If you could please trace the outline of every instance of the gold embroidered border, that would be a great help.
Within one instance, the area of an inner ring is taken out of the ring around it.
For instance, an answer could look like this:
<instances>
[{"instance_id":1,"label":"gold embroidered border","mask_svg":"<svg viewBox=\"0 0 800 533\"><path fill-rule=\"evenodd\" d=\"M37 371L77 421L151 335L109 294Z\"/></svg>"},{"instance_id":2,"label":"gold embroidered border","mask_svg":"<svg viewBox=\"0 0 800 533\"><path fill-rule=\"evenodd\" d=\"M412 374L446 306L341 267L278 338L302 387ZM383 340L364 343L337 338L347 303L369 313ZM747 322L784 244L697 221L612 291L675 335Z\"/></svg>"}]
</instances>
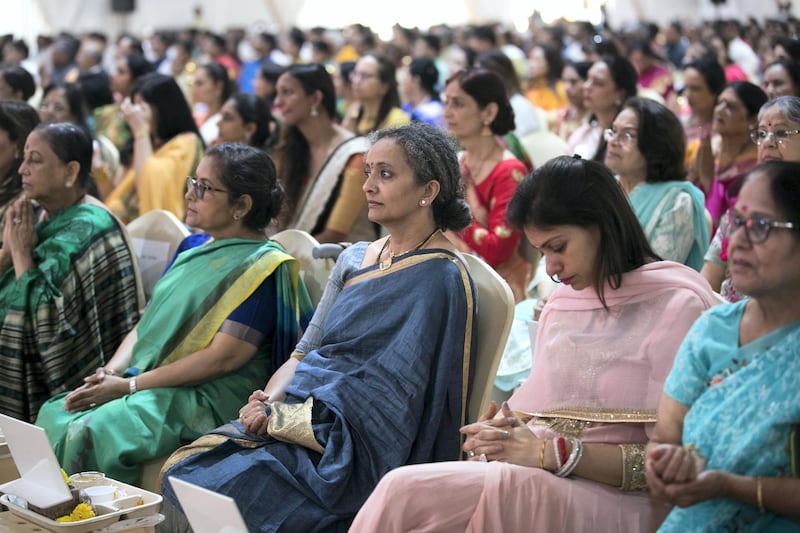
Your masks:
<instances>
[{"instance_id":1,"label":"gold embroidered border","mask_svg":"<svg viewBox=\"0 0 800 533\"><path fill-rule=\"evenodd\" d=\"M645 475L645 469L644 465L645 457L645 444L619 444L622 454L622 483L619 488L623 491L644 491L648 489Z\"/></svg>"},{"instance_id":2,"label":"gold embroidered border","mask_svg":"<svg viewBox=\"0 0 800 533\"><path fill-rule=\"evenodd\" d=\"M315 438L312 423L312 415L313 397L309 397L303 404L288 404L280 402L274 402L270 404L272 411L269 420L267 430L268 434L277 440L300 445L322 454L324 449Z\"/></svg>"},{"instance_id":3,"label":"gold embroidered border","mask_svg":"<svg viewBox=\"0 0 800 533\"><path fill-rule=\"evenodd\" d=\"M620 423L652 423L656 422L656 410L650 410L606 409L595 409L576 407L561 408L532 413L527 413L532 416L544 418L565 418L593 422Z\"/></svg>"}]
</instances>

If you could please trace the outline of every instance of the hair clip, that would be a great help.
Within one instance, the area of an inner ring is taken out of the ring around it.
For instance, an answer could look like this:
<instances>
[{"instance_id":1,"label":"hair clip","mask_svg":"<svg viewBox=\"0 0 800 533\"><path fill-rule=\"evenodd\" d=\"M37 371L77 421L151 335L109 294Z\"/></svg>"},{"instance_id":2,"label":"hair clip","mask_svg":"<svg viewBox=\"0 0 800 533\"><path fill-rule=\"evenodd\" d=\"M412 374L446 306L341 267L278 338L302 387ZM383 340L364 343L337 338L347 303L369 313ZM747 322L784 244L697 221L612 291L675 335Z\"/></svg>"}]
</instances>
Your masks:
<instances>
[{"instance_id":1,"label":"hair clip","mask_svg":"<svg viewBox=\"0 0 800 533\"><path fill-rule=\"evenodd\" d=\"M571 157L576 160L580 160L583 158L579 155L581 154L575 154Z\"/></svg>"}]
</instances>

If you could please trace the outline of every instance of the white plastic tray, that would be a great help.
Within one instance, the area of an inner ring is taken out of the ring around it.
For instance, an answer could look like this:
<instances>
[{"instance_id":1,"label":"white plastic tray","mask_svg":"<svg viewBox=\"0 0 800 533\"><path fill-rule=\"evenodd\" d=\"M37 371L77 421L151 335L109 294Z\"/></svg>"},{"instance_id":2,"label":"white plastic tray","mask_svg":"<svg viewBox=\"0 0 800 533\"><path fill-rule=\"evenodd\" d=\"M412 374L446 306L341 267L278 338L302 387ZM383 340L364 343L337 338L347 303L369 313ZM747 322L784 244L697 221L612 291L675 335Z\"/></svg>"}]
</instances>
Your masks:
<instances>
[{"instance_id":1,"label":"white plastic tray","mask_svg":"<svg viewBox=\"0 0 800 533\"><path fill-rule=\"evenodd\" d=\"M50 531L58 532L83 533L92 532L109 526L118 521L156 514L159 506L162 501L162 496L128 484L106 478L106 484L112 485L125 494L120 494L118 498L108 503L97 506L98 515L92 518L76 522L57 522L39 514L11 503L5 494L0 497L0 502L8 508L11 513ZM118 501L126 500L135 495L140 495L143 505L118 510L115 505Z\"/></svg>"}]
</instances>

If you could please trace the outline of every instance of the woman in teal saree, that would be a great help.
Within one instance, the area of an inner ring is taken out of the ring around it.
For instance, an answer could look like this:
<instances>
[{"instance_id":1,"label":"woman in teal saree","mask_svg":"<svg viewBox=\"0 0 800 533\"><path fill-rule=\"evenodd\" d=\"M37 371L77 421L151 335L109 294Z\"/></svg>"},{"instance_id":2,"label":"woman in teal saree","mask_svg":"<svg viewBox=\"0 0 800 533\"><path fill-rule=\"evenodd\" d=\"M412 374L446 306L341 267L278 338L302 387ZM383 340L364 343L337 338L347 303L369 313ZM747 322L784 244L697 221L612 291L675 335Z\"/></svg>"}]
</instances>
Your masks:
<instances>
[{"instance_id":1,"label":"woman in teal saree","mask_svg":"<svg viewBox=\"0 0 800 533\"><path fill-rule=\"evenodd\" d=\"M259 386L285 359L310 315L310 303L299 277L299 264L276 243L264 240L262 228L280 211L282 194L269 156L253 147L227 144L211 148L198 166L197 177L189 177L187 223L210 233L212 241L181 253L154 289L152 299L139 324L123 342L112 359L83 381L85 385L47 401L36 422L46 430L57 457L66 471L99 470L120 481L136 483L141 463L167 454L233 416L250 391Z\"/></svg>"},{"instance_id":2,"label":"woman in teal saree","mask_svg":"<svg viewBox=\"0 0 800 533\"><path fill-rule=\"evenodd\" d=\"M32 422L42 404L53 395L80 385L81 377L109 360L118 346L138 320L144 300L133 250L126 238L124 228L97 200L86 194L92 157L91 139L83 130L68 123L50 123L37 126L27 137L23 160L19 170L23 192L6 209L0 256L0 413ZM46 217L37 223L32 200L37 202Z\"/></svg>"},{"instance_id":3,"label":"woman in teal saree","mask_svg":"<svg viewBox=\"0 0 800 533\"><path fill-rule=\"evenodd\" d=\"M459 186L460 173L454 150L444 132L425 124L416 124L379 132L367 156L364 186L370 220L383 224L391 235L372 243L360 242L346 249L339 258L310 327L287 363L275 374L263 391L254 391L238 419L178 451L166 464L162 493L165 497L166 531L177 532L188 528L168 479L173 476L228 495L235 500L251 531L328 531L345 529L378 481L388 471L400 465L460 457L459 427L464 423L472 350L472 326L475 311L474 290L466 268L441 230L461 230L471 218Z\"/></svg>"},{"instance_id":4,"label":"woman in teal saree","mask_svg":"<svg viewBox=\"0 0 800 533\"><path fill-rule=\"evenodd\" d=\"M733 282L749 299L711 309L694 324L680 349L659 406L657 425L647 452L646 471L652 494L676 505L658 531L664 532L771 531L800 531L800 482L797 471L798 449L797 432L800 421L800 308L797 304L800 290L800 163L770 162L755 168L744 183L730 219L732 233L728 251Z\"/></svg>"}]
</instances>

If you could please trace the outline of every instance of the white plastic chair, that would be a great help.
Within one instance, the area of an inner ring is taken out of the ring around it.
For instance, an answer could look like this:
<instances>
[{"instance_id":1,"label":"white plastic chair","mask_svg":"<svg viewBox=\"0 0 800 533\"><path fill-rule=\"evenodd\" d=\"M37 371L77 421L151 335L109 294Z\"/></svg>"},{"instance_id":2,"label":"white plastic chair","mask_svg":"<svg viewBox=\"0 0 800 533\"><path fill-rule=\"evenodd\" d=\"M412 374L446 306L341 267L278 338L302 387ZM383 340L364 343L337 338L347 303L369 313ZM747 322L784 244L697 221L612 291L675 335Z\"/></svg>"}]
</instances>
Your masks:
<instances>
[{"instance_id":1,"label":"white plastic chair","mask_svg":"<svg viewBox=\"0 0 800 533\"><path fill-rule=\"evenodd\" d=\"M149 300L154 286L161 277L166 267L182 240L191 233L185 226L173 213L163 210L155 210L147 212L130 222L127 226L127 230L132 240L137 259L146 298Z\"/></svg>"},{"instance_id":2,"label":"white plastic chair","mask_svg":"<svg viewBox=\"0 0 800 533\"><path fill-rule=\"evenodd\" d=\"M299 261L301 270L301 276L307 288L312 304L316 307L321 297L327 283L328 277L335 263L335 259L327 258L314 258L314 249L319 246L319 242L306 232L295 229L287 229L272 236L272 239L282 245L287 251L291 255Z\"/></svg>"},{"instance_id":3,"label":"white plastic chair","mask_svg":"<svg viewBox=\"0 0 800 533\"><path fill-rule=\"evenodd\" d=\"M567 145L565 141L557 135L547 130L541 131L541 130L529 134L520 139L520 142L530 157L534 167L538 167L544 164L551 159L558 156L567 155Z\"/></svg>"}]
</instances>

